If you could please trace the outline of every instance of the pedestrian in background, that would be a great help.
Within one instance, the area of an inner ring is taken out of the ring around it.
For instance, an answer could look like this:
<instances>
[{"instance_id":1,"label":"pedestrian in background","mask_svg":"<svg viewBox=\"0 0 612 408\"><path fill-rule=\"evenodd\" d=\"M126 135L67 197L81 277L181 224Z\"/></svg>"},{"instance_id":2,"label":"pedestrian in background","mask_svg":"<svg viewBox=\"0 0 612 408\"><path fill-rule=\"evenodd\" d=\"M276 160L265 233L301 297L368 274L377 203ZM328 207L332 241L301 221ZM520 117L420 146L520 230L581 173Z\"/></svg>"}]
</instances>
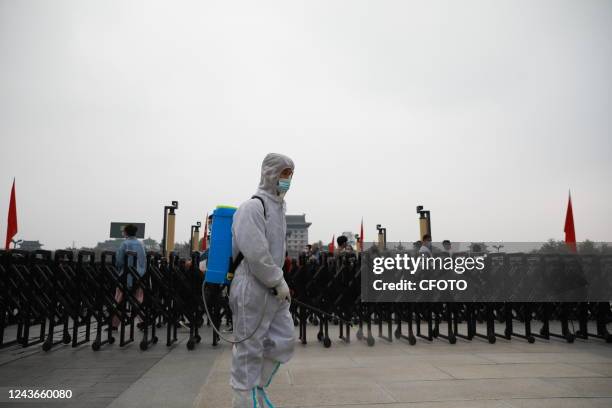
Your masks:
<instances>
[{"instance_id":1,"label":"pedestrian in background","mask_svg":"<svg viewBox=\"0 0 612 408\"><path fill-rule=\"evenodd\" d=\"M432 256L432 240L430 235L426 233L423 237L421 246L419 250L419 255L422 255L428 257Z\"/></svg>"},{"instance_id":2,"label":"pedestrian in background","mask_svg":"<svg viewBox=\"0 0 612 408\"><path fill-rule=\"evenodd\" d=\"M448 253L449 256L452 256L453 252L452 251L452 245L450 240L444 240L442 243L443 248L446 253Z\"/></svg>"},{"instance_id":3,"label":"pedestrian in background","mask_svg":"<svg viewBox=\"0 0 612 408\"><path fill-rule=\"evenodd\" d=\"M133 224L124 225L123 232L125 239L121 244L116 254L116 267L121 277L126 273L125 255L128 251L136 253L136 271L140 277L144 276L146 269L146 253L143 243L136 238L136 234L139 229ZM138 285L134 286L132 276L128 275L126 280L128 288L139 303L142 303L144 296L143 288ZM125 300L125 295L121 289L117 286L115 295L115 299L118 304L122 304ZM112 321L112 329L116 331L120 323L119 315L114 314ZM137 326L141 328L141 322Z\"/></svg>"},{"instance_id":4,"label":"pedestrian in background","mask_svg":"<svg viewBox=\"0 0 612 408\"><path fill-rule=\"evenodd\" d=\"M338 256L346 253L353 252L353 250L352 246L348 244L348 239L345 235L341 235L336 239L337 245L337 247L334 252L334 256Z\"/></svg>"}]
</instances>

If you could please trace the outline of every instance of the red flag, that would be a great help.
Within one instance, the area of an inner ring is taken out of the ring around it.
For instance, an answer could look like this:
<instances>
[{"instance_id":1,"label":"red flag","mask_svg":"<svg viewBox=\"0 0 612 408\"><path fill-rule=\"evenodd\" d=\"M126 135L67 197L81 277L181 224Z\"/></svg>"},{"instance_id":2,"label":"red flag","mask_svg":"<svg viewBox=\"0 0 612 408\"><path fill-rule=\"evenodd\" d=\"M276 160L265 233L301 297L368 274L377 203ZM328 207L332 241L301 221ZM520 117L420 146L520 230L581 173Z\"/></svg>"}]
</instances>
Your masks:
<instances>
[{"instance_id":1,"label":"red flag","mask_svg":"<svg viewBox=\"0 0 612 408\"><path fill-rule=\"evenodd\" d=\"M331 242L328 246L328 251L333 254L335 250L335 234L334 234Z\"/></svg>"},{"instance_id":2,"label":"red flag","mask_svg":"<svg viewBox=\"0 0 612 408\"><path fill-rule=\"evenodd\" d=\"M201 251L205 251L207 248L207 236L208 230L207 232L208 224L208 214L206 214L206 216L204 220L205 224L205 227L201 244Z\"/></svg>"},{"instance_id":3,"label":"red flag","mask_svg":"<svg viewBox=\"0 0 612 408\"><path fill-rule=\"evenodd\" d=\"M15 179L13 182L10 199L9 209L8 214L7 229L6 238L5 249L8 250L13 237L17 234L18 230L17 217L16 201L15 190Z\"/></svg>"},{"instance_id":4,"label":"red flag","mask_svg":"<svg viewBox=\"0 0 612 408\"><path fill-rule=\"evenodd\" d=\"M364 232L363 223L363 219L362 217L361 224L360 234L359 243L359 250L362 251L364 250Z\"/></svg>"},{"instance_id":5,"label":"red flag","mask_svg":"<svg viewBox=\"0 0 612 408\"><path fill-rule=\"evenodd\" d=\"M569 195L565 223L564 229L565 235L565 243L572 253L577 251L576 246L576 239L574 225L573 212L571 198L571 192Z\"/></svg>"}]
</instances>

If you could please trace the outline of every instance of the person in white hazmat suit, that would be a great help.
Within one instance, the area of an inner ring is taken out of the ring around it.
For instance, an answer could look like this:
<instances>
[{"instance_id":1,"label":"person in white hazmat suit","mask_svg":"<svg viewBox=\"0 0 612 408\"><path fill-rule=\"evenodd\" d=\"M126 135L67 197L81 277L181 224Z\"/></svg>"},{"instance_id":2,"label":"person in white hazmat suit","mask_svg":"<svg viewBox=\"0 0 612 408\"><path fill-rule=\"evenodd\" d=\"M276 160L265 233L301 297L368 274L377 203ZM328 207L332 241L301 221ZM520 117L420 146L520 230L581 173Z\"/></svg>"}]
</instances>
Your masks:
<instances>
[{"instance_id":1,"label":"person in white hazmat suit","mask_svg":"<svg viewBox=\"0 0 612 408\"><path fill-rule=\"evenodd\" d=\"M280 154L270 153L263 160L259 186L254 198L243 203L234 214L232 229L232 251L234 260L240 251L245 257L237 268L231 284L229 300L233 316L233 331L236 339L243 339L255 331L254 335L245 341L234 345L230 384L233 390L233 408L269 408L273 407L265 391L281 363L287 363L293 355L295 339L293 321L289 311L290 295L288 286L283 277L282 266L285 258L286 240L286 229L284 196L289 188L295 165L290 158ZM263 313L260 328L256 327Z\"/></svg>"}]
</instances>

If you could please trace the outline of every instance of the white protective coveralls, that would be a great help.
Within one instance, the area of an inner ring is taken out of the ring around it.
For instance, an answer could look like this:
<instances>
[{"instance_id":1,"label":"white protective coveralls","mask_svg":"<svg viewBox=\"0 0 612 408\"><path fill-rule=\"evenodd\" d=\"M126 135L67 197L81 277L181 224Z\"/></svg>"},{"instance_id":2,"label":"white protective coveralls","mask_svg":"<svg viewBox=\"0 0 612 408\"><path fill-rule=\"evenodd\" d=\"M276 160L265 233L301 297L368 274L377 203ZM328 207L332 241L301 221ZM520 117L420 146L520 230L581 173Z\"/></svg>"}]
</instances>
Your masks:
<instances>
[{"instance_id":1,"label":"white protective coveralls","mask_svg":"<svg viewBox=\"0 0 612 408\"><path fill-rule=\"evenodd\" d=\"M269 385L280 363L285 363L292 357L294 348L294 324L289 310L290 302L279 299L268 291L284 281L282 267L285 258L286 244L286 232L285 205L283 197L278 195L277 188L280 173L287 168L294 169L293 161L285 155L270 153L265 158L262 164L260 184L255 195L261 197L265 204L265 218L263 204L257 199L249 199L241 205L234 215L232 229L232 252L234 259L240 251L244 255L244 259L236 270L231 285L229 300L233 316L233 332L236 339L243 339L254 331L262 313L264 313L260 326L250 339L234 345L230 383L234 391L234 407L243 406L236 402L236 394L245 396L244 406L266 407L271 405L262 389ZM254 403L253 398L259 399L258 405Z\"/></svg>"}]
</instances>

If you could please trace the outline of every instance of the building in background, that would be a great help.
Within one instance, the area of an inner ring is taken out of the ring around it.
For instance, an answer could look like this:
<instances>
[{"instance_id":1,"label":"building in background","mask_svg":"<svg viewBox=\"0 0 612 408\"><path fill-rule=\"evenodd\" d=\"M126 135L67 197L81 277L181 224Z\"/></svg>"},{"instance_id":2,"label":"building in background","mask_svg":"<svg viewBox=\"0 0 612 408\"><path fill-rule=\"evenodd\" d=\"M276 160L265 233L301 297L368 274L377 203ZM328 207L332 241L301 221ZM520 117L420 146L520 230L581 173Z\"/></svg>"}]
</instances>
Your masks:
<instances>
[{"instance_id":1,"label":"building in background","mask_svg":"<svg viewBox=\"0 0 612 408\"><path fill-rule=\"evenodd\" d=\"M308 243L308 229L312 223L306 222L305 214L301 215L286 215L287 231L287 250L290 257L297 257L299 253L304 251L306 246Z\"/></svg>"},{"instance_id":2,"label":"building in background","mask_svg":"<svg viewBox=\"0 0 612 408\"><path fill-rule=\"evenodd\" d=\"M41 244L38 240L34 241L30 241L24 240L19 244L18 250L19 249L27 251L33 251L37 250L42 249L43 244Z\"/></svg>"},{"instance_id":3,"label":"building in background","mask_svg":"<svg viewBox=\"0 0 612 408\"><path fill-rule=\"evenodd\" d=\"M92 249L97 253L100 253L104 251L116 251L120 248L119 247L124 240L125 239L109 239L102 242L98 242L96 246ZM73 242L73 246L74 248L74 244Z\"/></svg>"}]
</instances>

